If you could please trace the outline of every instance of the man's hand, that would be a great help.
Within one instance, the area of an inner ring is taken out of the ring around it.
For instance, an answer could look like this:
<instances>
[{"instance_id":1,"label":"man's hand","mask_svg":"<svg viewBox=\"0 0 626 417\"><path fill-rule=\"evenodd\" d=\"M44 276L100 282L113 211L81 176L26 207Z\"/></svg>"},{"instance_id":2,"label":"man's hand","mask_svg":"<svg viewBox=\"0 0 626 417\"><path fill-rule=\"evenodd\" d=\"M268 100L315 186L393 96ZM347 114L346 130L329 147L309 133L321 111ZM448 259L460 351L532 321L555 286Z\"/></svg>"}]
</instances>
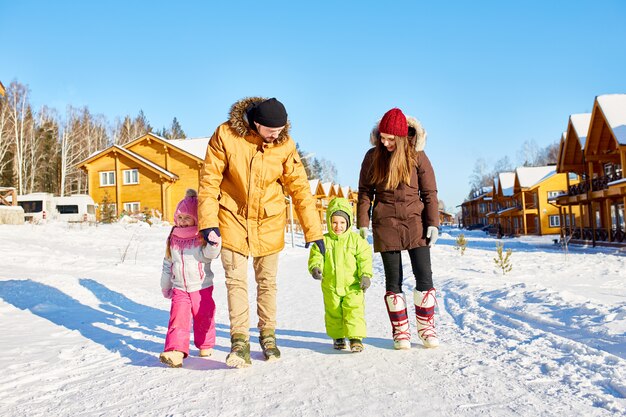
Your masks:
<instances>
[{"instance_id":1,"label":"man's hand","mask_svg":"<svg viewBox=\"0 0 626 417\"><path fill-rule=\"evenodd\" d=\"M359 229L359 233L363 239L367 240L367 239L369 235L369 229L366 227L362 227L360 228Z\"/></svg>"},{"instance_id":2,"label":"man's hand","mask_svg":"<svg viewBox=\"0 0 626 417\"><path fill-rule=\"evenodd\" d=\"M325 247L323 239L320 239L312 242L308 242L305 244L305 248L309 248L309 247L311 243L315 243L318 247L320 252L324 257L325 253Z\"/></svg>"}]
</instances>

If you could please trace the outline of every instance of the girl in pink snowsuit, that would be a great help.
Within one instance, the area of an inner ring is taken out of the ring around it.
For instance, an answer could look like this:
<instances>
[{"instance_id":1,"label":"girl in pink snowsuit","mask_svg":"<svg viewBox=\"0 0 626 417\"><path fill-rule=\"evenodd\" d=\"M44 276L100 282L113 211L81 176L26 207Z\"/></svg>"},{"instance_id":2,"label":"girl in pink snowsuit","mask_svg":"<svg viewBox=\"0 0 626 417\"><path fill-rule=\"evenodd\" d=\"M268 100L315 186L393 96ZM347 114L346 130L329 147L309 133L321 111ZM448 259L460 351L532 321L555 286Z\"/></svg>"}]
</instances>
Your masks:
<instances>
[{"instance_id":1,"label":"girl in pink snowsuit","mask_svg":"<svg viewBox=\"0 0 626 417\"><path fill-rule=\"evenodd\" d=\"M179 203L174 214L175 225L167 238L166 255L163 261L161 284L163 296L171 300L170 316L164 352L160 354L160 361L171 367L182 367L183 359L189 355L190 325L193 318L194 344L200 351L198 356L205 357L211 355L216 335L214 318L215 310L215 303L212 296L213 288L213 274L210 268L211 260L219 256L222 239L218 236L209 236L209 240L216 244L207 244L198 230L197 213L198 202L196 190L190 189Z\"/></svg>"}]
</instances>

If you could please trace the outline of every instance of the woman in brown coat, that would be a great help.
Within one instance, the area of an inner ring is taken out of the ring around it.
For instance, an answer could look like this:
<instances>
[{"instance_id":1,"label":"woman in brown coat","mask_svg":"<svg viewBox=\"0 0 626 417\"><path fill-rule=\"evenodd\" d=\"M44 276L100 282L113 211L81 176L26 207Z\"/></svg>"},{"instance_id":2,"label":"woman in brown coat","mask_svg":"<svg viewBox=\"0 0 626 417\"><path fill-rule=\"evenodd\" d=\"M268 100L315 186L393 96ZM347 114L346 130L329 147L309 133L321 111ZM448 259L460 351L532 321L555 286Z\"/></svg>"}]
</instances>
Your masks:
<instances>
[{"instance_id":1,"label":"woman in brown coat","mask_svg":"<svg viewBox=\"0 0 626 417\"><path fill-rule=\"evenodd\" d=\"M357 224L363 237L367 237L367 231L371 219L372 224L374 251L381 253L385 273L386 287L385 300L393 330L394 348L399 349L410 349L410 333L406 302L402 288L403 277L401 251L406 250L409 255L416 283L413 291L417 323L417 332L425 347L435 347L439 344L434 325L435 290L433 286L430 256L430 248L438 238L439 217L436 181L432 165L423 150L426 134L420 123L412 118L407 119L400 109L394 108L385 114L371 135L373 148L366 153L361 168L359 185L358 218Z\"/></svg>"}]
</instances>

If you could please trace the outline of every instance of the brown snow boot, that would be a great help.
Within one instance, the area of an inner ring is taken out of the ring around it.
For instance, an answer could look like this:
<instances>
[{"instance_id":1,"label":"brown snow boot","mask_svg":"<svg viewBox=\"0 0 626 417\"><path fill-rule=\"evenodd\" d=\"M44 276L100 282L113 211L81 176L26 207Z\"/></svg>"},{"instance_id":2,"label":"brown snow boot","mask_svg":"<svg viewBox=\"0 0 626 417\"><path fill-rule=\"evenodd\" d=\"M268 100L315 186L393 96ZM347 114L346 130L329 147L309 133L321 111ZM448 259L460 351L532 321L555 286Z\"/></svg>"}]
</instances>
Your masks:
<instances>
[{"instance_id":1,"label":"brown snow boot","mask_svg":"<svg viewBox=\"0 0 626 417\"><path fill-rule=\"evenodd\" d=\"M226 365L230 367L237 368L242 368L247 367L251 365L250 352L250 346L248 338L243 334L236 333L231 336L231 351L228 355L226 359Z\"/></svg>"},{"instance_id":2,"label":"brown snow boot","mask_svg":"<svg viewBox=\"0 0 626 417\"><path fill-rule=\"evenodd\" d=\"M272 329L265 329L260 331L259 342L263 351L263 353L267 361L271 361L279 359L281 355L280 351L277 347L276 342L275 331Z\"/></svg>"}]
</instances>

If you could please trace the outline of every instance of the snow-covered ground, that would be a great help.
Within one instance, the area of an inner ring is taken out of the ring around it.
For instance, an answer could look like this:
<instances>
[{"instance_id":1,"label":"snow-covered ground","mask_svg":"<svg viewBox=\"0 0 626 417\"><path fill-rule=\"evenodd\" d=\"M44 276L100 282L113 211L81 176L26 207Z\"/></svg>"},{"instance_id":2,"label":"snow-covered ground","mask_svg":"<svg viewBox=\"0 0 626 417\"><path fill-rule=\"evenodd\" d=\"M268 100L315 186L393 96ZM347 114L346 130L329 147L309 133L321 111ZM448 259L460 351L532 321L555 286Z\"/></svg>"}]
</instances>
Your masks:
<instances>
[{"instance_id":1,"label":"snow-covered ground","mask_svg":"<svg viewBox=\"0 0 626 417\"><path fill-rule=\"evenodd\" d=\"M165 368L158 360L168 320L169 301L161 297L159 278L167 227L127 224L84 226L53 223L45 225L0 226L0 322L1 346L0 415L5 416L290 416L626 416L626 255L614 249L569 248L567 254L552 243L552 236L502 240L511 249L513 270L505 276L494 267L495 240L480 232L464 232L470 243L463 256L454 247L457 229L446 229L432 253L434 278L439 294L437 321L442 347L426 350L415 339L411 351L393 351L383 298L384 286L380 256L375 255L375 276L366 296L368 332L363 354L334 351L324 329L321 289L306 271L307 255L301 235L282 252L278 280L278 341L284 358L268 364L262 360L256 330L252 329L252 368L238 370L225 367L224 360L229 349L229 330L223 273L220 261L216 262L217 344L213 358L199 358L194 348L182 369ZM409 295L415 281L407 278L404 291ZM405 276L411 277L410 266L405 258ZM257 323L253 305L252 328Z\"/></svg>"}]
</instances>

